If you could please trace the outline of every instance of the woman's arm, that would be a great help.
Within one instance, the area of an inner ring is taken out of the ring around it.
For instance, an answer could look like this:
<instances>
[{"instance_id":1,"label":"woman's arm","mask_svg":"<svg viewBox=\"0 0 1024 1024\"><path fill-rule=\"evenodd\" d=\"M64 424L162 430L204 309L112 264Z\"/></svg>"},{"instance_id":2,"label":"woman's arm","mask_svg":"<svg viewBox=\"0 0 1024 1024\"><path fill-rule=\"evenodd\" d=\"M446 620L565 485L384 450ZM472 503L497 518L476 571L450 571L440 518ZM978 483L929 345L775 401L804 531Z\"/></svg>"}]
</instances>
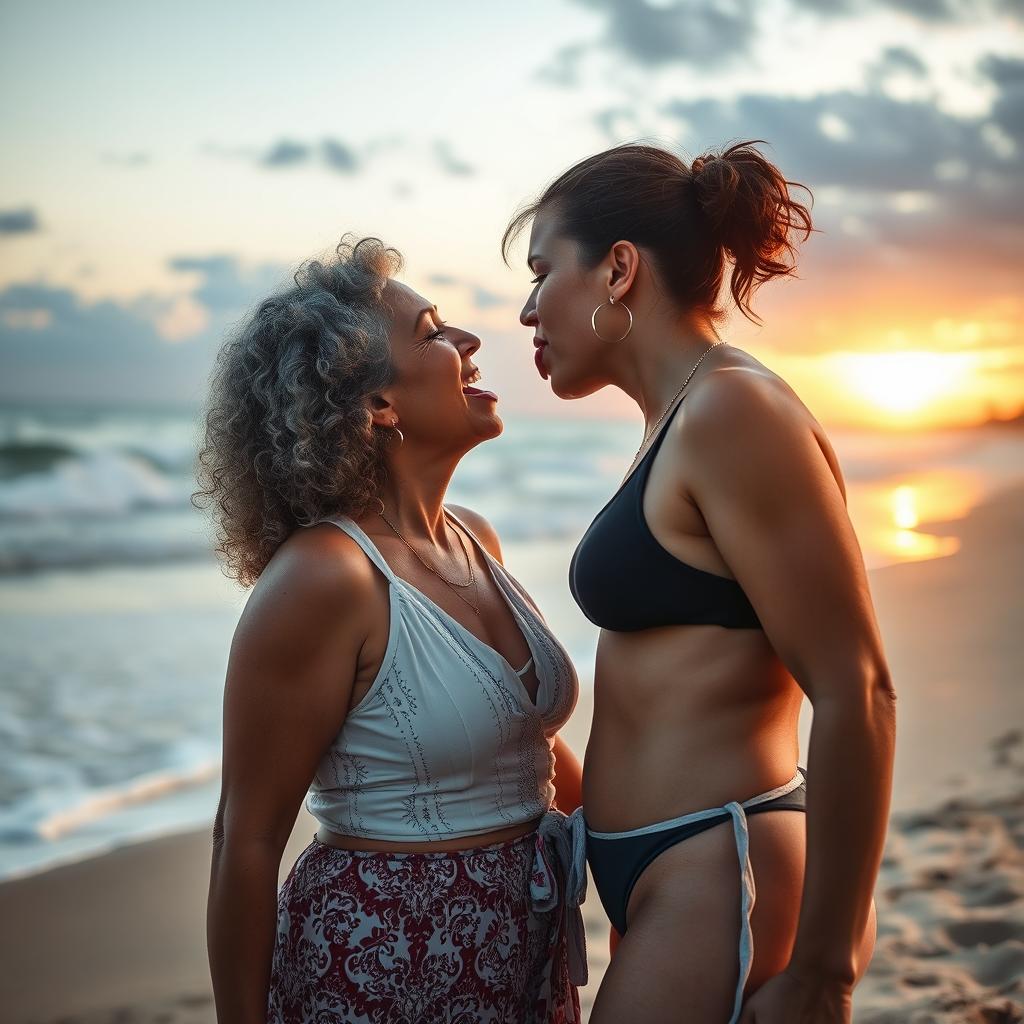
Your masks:
<instances>
[{"instance_id":1,"label":"woman's arm","mask_svg":"<svg viewBox=\"0 0 1024 1024\"><path fill-rule=\"evenodd\" d=\"M271 964L276 932L276 903L281 857L318 762L345 720L360 651L367 633L367 609L374 607L373 570L348 538L334 527L325 526L297 533L275 554L249 599L233 638L225 685L222 789L215 822L207 920L208 953L219 1024L266 1024Z\"/></svg>"},{"instance_id":2,"label":"woman's arm","mask_svg":"<svg viewBox=\"0 0 1024 1024\"><path fill-rule=\"evenodd\" d=\"M746 371L729 369L710 374L676 425L687 455L688 485L720 552L751 601L777 654L812 702L814 712L808 759L806 872L797 936L787 971L822 989L850 989L856 977L856 953L867 925L884 844L890 804L895 736L895 695L874 613L860 548L848 516L842 490L796 400L776 383ZM790 1019L840 1020L825 1013Z\"/></svg>"}]
</instances>

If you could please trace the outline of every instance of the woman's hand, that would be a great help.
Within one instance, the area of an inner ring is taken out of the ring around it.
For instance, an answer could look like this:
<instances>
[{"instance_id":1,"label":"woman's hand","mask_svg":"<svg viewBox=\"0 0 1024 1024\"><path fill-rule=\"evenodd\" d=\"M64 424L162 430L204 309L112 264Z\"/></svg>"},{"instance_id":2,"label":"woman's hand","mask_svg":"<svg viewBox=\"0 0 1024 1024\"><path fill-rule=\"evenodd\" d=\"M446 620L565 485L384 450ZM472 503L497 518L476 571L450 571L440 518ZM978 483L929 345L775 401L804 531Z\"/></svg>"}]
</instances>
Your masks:
<instances>
[{"instance_id":1,"label":"woman's hand","mask_svg":"<svg viewBox=\"0 0 1024 1024\"><path fill-rule=\"evenodd\" d=\"M840 980L799 976L785 970L764 983L745 1003L738 1024L852 1024L852 985Z\"/></svg>"}]
</instances>

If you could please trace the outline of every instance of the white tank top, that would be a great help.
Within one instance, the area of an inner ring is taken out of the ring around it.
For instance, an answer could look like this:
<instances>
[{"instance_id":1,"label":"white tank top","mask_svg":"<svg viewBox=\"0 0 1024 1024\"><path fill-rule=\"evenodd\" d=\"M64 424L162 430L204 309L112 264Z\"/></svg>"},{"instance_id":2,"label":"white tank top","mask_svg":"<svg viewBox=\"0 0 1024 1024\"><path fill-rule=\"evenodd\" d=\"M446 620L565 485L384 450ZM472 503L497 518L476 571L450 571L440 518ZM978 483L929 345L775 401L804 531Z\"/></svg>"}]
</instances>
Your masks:
<instances>
[{"instance_id":1,"label":"white tank top","mask_svg":"<svg viewBox=\"0 0 1024 1024\"><path fill-rule=\"evenodd\" d=\"M520 676L501 654L481 640L418 589L394 573L367 534L348 516L327 519L354 539L389 582L390 620L386 653L370 689L350 713L319 764L306 799L307 810L328 829L344 835L400 842L418 842L470 836L525 823L548 812L554 799L552 746L555 734L571 715L578 697L578 680L568 655L527 600L520 584L476 541L528 644L539 682L536 705L531 701Z\"/></svg>"}]
</instances>

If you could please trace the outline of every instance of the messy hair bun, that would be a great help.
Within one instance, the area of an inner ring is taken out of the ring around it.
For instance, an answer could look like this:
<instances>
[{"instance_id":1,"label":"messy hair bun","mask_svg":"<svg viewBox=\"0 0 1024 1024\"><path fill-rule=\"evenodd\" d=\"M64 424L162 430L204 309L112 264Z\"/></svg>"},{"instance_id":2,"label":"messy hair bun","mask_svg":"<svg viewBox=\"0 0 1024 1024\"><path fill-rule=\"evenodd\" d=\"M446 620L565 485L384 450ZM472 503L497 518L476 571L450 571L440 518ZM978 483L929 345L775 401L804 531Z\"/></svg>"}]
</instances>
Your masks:
<instances>
[{"instance_id":1,"label":"messy hair bun","mask_svg":"<svg viewBox=\"0 0 1024 1024\"><path fill-rule=\"evenodd\" d=\"M668 291L682 310L700 310L717 322L727 315L718 302L728 259L733 265L729 286L735 304L748 319L759 321L749 305L754 292L765 280L794 274L796 249L789 235L801 230L805 240L813 230L809 209L790 197L789 186L806 187L786 180L780 171L753 147L762 140L736 143L719 153L708 153L695 159L689 167L674 153L650 145L624 144L582 160L551 183L537 199L515 213L502 238L502 253L507 263L510 244L537 213L548 210L557 218L561 234L576 241L581 262L587 270L597 265L615 242L625 238L649 252Z\"/></svg>"},{"instance_id":2,"label":"messy hair bun","mask_svg":"<svg viewBox=\"0 0 1024 1024\"><path fill-rule=\"evenodd\" d=\"M792 275L795 269L796 248L789 238L793 230L802 231L805 240L813 229L808 208L790 199L788 187L797 183L787 182L779 170L753 148L753 142L735 144L719 155L710 154L696 158L691 165L691 178L696 200L712 234L735 265L729 282L731 293L738 307L746 314L753 315L749 303L753 293L761 284L775 277Z\"/></svg>"}]
</instances>

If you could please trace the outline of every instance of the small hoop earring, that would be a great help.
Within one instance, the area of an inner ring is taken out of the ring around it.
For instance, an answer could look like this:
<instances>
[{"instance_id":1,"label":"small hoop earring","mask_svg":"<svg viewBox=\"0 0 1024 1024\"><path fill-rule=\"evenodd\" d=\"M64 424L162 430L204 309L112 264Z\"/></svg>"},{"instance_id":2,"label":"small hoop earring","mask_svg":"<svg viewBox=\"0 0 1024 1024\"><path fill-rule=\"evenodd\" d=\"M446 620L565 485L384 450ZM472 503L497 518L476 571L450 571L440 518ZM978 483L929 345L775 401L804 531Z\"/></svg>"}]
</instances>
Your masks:
<instances>
[{"instance_id":1,"label":"small hoop earring","mask_svg":"<svg viewBox=\"0 0 1024 1024\"><path fill-rule=\"evenodd\" d=\"M397 425L397 420L391 425L391 429L398 435L399 441L399 445L404 444L404 435Z\"/></svg>"},{"instance_id":2,"label":"small hoop earring","mask_svg":"<svg viewBox=\"0 0 1024 1024\"><path fill-rule=\"evenodd\" d=\"M380 505L379 514L382 515L384 514L385 508L384 502L378 496L376 499L379 505Z\"/></svg>"},{"instance_id":3,"label":"small hoop earring","mask_svg":"<svg viewBox=\"0 0 1024 1024\"><path fill-rule=\"evenodd\" d=\"M592 328L600 340L610 344L617 344L626 338L632 329L633 323L633 316L631 311L627 305L620 301L619 304L621 308L625 309L629 317L629 323L626 331L619 339L608 339L601 336L596 327L596 314L606 303L602 302L592 313ZM614 296L609 296L608 304L614 306L615 302Z\"/></svg>"}]
</instances>

